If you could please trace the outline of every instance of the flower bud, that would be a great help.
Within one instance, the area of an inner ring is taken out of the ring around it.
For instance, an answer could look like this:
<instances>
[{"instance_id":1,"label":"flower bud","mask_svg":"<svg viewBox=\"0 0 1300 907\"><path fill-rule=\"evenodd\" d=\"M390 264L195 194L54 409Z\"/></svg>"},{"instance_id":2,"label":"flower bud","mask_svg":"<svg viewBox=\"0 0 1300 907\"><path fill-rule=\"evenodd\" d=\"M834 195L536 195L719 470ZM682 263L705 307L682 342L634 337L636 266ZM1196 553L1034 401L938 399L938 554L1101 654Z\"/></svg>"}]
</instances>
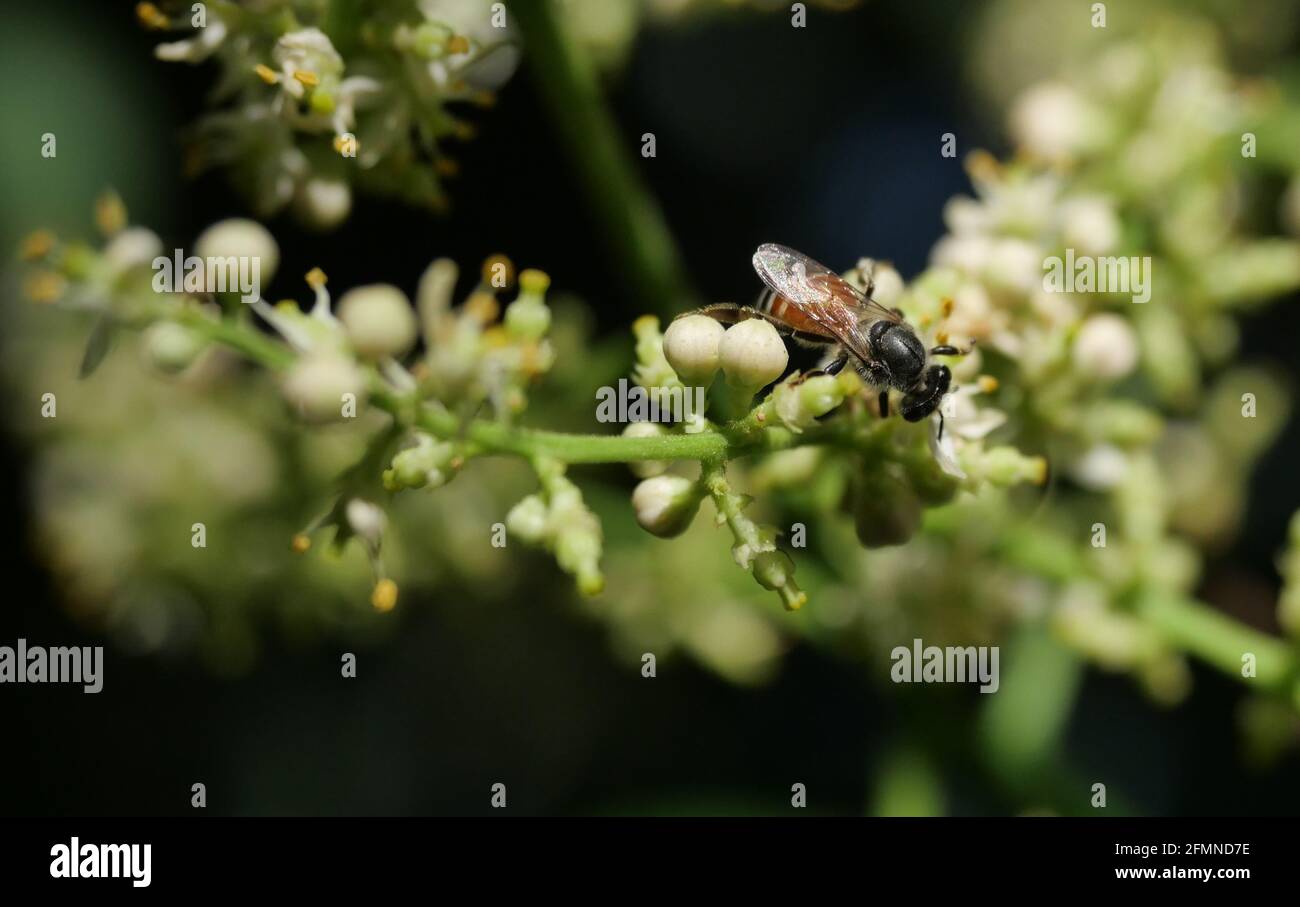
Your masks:
<instances>
[{"instance_id":1,"label":"flower bud","mask_svg":"<svg viewBox=\"0 0 1300 907\"><path fill-rule=\"evenodd\" d=\"M598 523L593 527L584 520L581 525L561 530L557 535L554 549L556 560L562 569L574 576L579 590L583 595L592 596L599 594L604 589L604 578L599 568L599 560L602 549L602 541Z\"/></svg>"},{"instance_id":2,"label":"flower bud","mask_svg":"<svg viewBox=\"0 0 1300 907\"><path fill-rule=\"evenodd\" d=\"M861 544L869 548L901 545L908 541L919 527L922 514L920 501L908 485L879 466L868 465L855 479L851 499L856 532Z\"/></svg>"},{"instance_id":3,"label":"flower bud","mask_svg":"<svg viewBox=\"0 0 1300 907\"><path fill-rule=\"evenodd\" d=\"M737 389L748 391L751 395L777 379L784 371L788 362L788 350L774 326L764 320L755 318L737 323L726 330L722 337L719 348L719 359L728 384Z\"/></svg>"},{"instance_id":4,"label":"flower bud","mask_svg":"<svg viewBox=\"0 0 1300 907\"><path fill-rule=\"evenodd\" d=\"M845 394L843 385L834 376L822 374L802 381L788 380L776 386L772 396L777 417L792 431L798 432L813 425L818 418L828 413L843 402Z\"/></svg>"},{"instance_id":5,"label":"flower bud","mask_svg":"<svg viewBox=\"0 0 1300 907\"><path fill-rule=\"evenodd\" d=\"M719 366L719 349L725 330L718 321L705 315L694 314L679 318L670 323L663 337L663 351L670 365L685 385L707 387L711 382Z\"/></svg>"},{"instance_id":6,"label":"flower bud","mask_svg":"<svg viewBox=\"0 0 1300 907\"><path fill-rule=\"evenodd\" d=\"M186 370L206 348L206 340L194 330L173 322L162 321L152 324L143 335L144 350L148 361L153 367L165 373L174 374Z\"/></svg>"},{"instance_id":7,"label":"flower bud","mask_svg":"<svg viewBox=\"0 0 1300 907\"><path fill-rule=\"evenodd\" d=\"M338 305L338 316L354 349L365 358L378 358L402 355L409 351L416 339L417 327L416 317L408 299L398 288L385 284L374 284L353 289L344 294Z\"/></svg>"},{"instance_id":8,"label":"flower bud","mask_svg":"<svg viewBox=\"0 0 1300 907\"><path fill-rule=\"evenodd\" d=\"M1073 347L1073 358L1077 368L1088 376L1104 380L1118 379L1130 373L1137 364L1138 356L1138 346L1135 333L1125 318L1114 314L1103 313L1088 317L1079 330Z\"/></svg>"},{"instance_id":9,"label":"flower bud","mask_svg":"<svg viewBox=\"0 0 1300 907\"><path fill-rule=\"evenodd\" d=\"M396 491L408 488L440 487L454 476L455 448L450 442L438 442L430 435L419 433L416 438L416 444L394 454L390 468L383 472L383 483L386 490Z\"/></svg>"},{"instance_id":10,"label":"flower bud","mask_svg":"<svg viewBox=\"0 0 1300 907\"><path fill-rule=\"evenodd\" d=\"M289 370L282 381L282 391L301 418L311 422L325 422L343 418L344 394L354 394L359 405L366 395L365 375L352 360L336 353L321 352L304 355Z\"/></svg>"},{"instance_id":11,"label":"flower bud","mask_svg":"<svg viewBox=\"0 0 1300 907\"><path fill-rule=\"evenodd\" d=\"M260 280L264 283L269 283L278 267L279 259L278 245L272 235L260 224L249 219L233 218L214 223L201 233L194 243L195 254L202 259L234 257L259 260Z\"/></svg>"},{"instance_id":12,"label":"flower bud","mask_svg":"<svg viewBox=\"0 0 1300 907\"><path fill-rule=\"evenodd\" d=\"M548 510L540 496L533 494L521 499L509 512L505 520L508 532L531 544L537 544L544 540L548 532Z\"/></svg>"},{"instance_id":13,"label":"flower bud","mask_svg":"<svg viewBox=\"0 0 1300 907\"><path fill-rule=\"evenodd\" d=\"M660 460L645 460L628 462L629 469L637 478L646 479L662 474L669 468L669 462ZM632 422L626 426L622 433L624 437L639 438L659 437L668 434L661 424L653 422Z\"/></svg>"},{"instance_id":14,"label":"flower bud","mask_svg":"<svg viewBox=\"0 0 1300 907\"><path fill-rule=\"evenodd\" d=\"M129 227L115 234L105 247L102 254L105 261L113 274L120 274L132 268L149 266L162 251L162 242L154 232L142 227Z\"/></svg>"},{"instance_id":15,"label":"flower bud","mask_svg":"<svg viewBox=\"0 0 1300 907\"><path fill-rule=\"evenodd\" d=\"M764 588L778 592L786 609L791 611L800 609L807 600L807 595L799 589L794 580L794 563L785 552L774 550L760 553L753 559L752 572L757 582Z\"/></svg>"},{"instance_id":16,"label":"flower bud","mask_svg":"<svg viewBox=\"0 0 1300 907\"><path fill-rule=\"evenodd\" d=\"M301 186L295 198L295 210L302 223L316 230L332 230L344 221L350 213L352 198L351 188L346 181L316 177L308 180ZM313 96L313 101L322 96L318 93Z\"/></svg>"},{"instance_id":17,"label":"flower bud","mask_svg":"<svg viewBox=\"0 0 1300 907\"><path fill-rule=\"evenodd\" d=\"M667 538L681 534L690 524L696 515L702 496L696 483L684 477L672 475L661 475L641 481L634 490L632 497L633 506L638 524L644 529L654 535Z\"/></svg>"}]
</instances>

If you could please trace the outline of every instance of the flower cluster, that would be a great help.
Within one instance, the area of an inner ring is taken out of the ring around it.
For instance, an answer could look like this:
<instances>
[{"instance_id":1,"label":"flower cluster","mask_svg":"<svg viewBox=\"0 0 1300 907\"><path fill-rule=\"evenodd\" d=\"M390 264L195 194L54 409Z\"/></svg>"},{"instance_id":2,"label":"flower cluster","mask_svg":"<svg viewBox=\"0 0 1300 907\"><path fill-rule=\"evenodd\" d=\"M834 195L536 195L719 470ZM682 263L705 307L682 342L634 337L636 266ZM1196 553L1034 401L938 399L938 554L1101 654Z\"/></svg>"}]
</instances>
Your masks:
<instances>
[{"instance_id":1,"label":"flower cluster","mask_svg":"<svg viewBox=\"0 0 1300 907\"><path fill-rule=\"evenodd\" d=\"M255 3L211 2L194 5L144 2L135 7L141 23L152 30L187 30L191 36L157 45L158 59L194 63L213 58L222 69L214 100L223 106L199 120L190 159L193 168L226 167L263 217L289 206L309 226L328 230L347 219L354 187L399 197L408 202L437 209L447 205L443 181L458 171L448 144L473 138L474 126L452 111L460 105L491 106L495 90L510 77L517 62L517 40L503 5L473 0L421 0L409 2L324 3L271 0Z\"/></svg>"}]
</instances>

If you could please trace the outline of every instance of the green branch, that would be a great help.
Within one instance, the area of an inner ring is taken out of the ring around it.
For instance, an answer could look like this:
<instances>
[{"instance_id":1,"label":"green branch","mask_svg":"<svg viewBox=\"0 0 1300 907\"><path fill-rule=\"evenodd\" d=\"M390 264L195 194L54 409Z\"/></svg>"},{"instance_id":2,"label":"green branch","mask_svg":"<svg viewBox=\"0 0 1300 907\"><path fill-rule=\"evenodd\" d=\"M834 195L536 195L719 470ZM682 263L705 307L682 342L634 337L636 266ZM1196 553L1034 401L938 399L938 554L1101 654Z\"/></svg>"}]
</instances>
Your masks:
<instances>
[{"instance_id":1,"label":"green branch","mask_svg":"<svg viewBox=\"0 0 1300 907\"><path fill-rule=\"evenodd\" d=\"M605 104L595 68L567 32L553 0L532 0L511 7L523 33L530 70L576 168L590 203L617 258L620 271L639 298L643 308L663 314L680 311L693 297L679 252L658 205L636 173L626 149L626 144Z\"/></svg>"}]
</instances>

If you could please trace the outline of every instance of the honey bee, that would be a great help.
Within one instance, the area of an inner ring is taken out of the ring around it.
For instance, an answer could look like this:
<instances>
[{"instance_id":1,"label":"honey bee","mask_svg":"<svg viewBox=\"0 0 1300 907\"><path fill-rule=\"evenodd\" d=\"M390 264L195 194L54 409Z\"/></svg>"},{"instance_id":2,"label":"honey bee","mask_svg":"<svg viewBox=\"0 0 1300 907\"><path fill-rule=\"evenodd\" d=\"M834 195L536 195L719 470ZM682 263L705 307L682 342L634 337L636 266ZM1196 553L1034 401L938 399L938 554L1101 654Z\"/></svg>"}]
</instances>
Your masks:
<instances>
[{"instance_id":1,"label":"honey bee","mask_svg":"<svg viewBox=\"0 0 1300 907\"><path fill-rule=\"evenodd\" d=\"M900 310L887 308L870 298L874 284L869 277L865 294L827 267L790 248L776 244L761 244L751 262L767 288L753 307L727 303L709 305L695 311L729 324L756 317L769 321L782 334L804 345L828 350L829 362L813 373L837 374L850 360L863 380L878 390L881 417L889 415L889 389L898 389L903 395L899 410L906 421L918 422L936 411L951 387L951 372L947 366L929 361L931 356L956 356L970 352L945 343L927 350ZM942 411L938 437L942 437Z\"/></svg>"}]
</instances>

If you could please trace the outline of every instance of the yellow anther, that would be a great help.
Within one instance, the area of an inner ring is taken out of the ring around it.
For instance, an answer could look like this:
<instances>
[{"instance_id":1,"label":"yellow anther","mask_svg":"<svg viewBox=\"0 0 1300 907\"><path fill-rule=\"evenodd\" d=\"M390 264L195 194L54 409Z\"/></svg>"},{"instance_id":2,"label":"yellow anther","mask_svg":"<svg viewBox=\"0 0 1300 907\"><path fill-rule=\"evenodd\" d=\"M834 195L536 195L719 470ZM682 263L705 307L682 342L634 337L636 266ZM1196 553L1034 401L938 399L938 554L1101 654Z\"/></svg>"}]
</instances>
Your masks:
<instances>
[{"instance_id":1,"label":"yellow anther","mask_svg":"<svg viewBox=\"0 0 1300 907\"><path fill-rule=\"evenodd\" d=\"M465 36L457 35L450 38L446 45L447 51L452 54L458 54L467 53L470 49L470 42Z\"/></svg>"},{"instance_id":2,"label":"yellow anther","mask_svg":"<svg viewBox=\"0 0 1300 907\"><path fill-rule=\"evenodd\" d=\"M55 240L54 234L48 230L41 229L29 234L23 241L20 247L20 255L24 260L33 261L43 258L52 250Z\"/></svg>"},{"instance_id":3,"label":"yellow anther","mask_svg":"<svg viewBox=\"0 0 1300 907\"><path fill-rule=\"evenodd\" d=\"M999 388L999 382L996 377L989 375L981 375L978 380L978 385L981 392L986 393L993 393Z\"/></svg>"},{"instance_id":4,"label":"yellow anther","mask_svg":"<svg viewBox=\"0 0 1300 907\"><path fill-rule=\"evenodd\" d=\"M497 300L490 293L482 292L474 292L464 304L464 311L466 315L478 321L482 324L488 324L496 320L500 312L500 306Z\"/></svg>"},{"instance_id":5,"label":"yellow anther","mask_svg":"<svg viewBox=\"0 0 1300 907\"><path fill-rule=\"evenodd\" d=\"M482 282L496 289L503 289L513 285L515 278L515 269L511 260L504 254L498 253L489 257L484 261L481 271Z\"/></svg>"},{"instance_id":6,"label":"yellow anther","mask_svg":"<svg viewBox=\"0 0 1300 907\"><path fill-rule=\"evenodd\" d=\"M254 68L254 72L267 84L276 84L279 80L279 76L273 69L266 65L258 63Z\"/></svg>"},{"instance_id":7,"label":"yellow anther","mask_svg":"<svg viewBox=\"0 0 1300 907\"><path fill-rule=\"evenodd\" d=\"M359 147L359 142L354 135L347 134L341 134L335 136L333 140L333 146L336 152L342 155L354 155Z\"/></svg>"},{"instance_id":8,"label":"yellow anther","mask_svg":"<svg viewBox=\"0 0 1300 907\"><path fill-rule=\"evenodd\" d=\"M481 90L472 95L467 99L472 103L483 108L490 108L495 106L497 100L495 92L485 90Z\"/></svg>"},{"instance_id":9,"label":"yellow anther","mask_svg":"<svg viewBox=\"0 0 1300 907\"><path fill-rule=\"evenodd\" d=\"M454 127L454 134L456 138L462 141L469 141L473 139L477 136L477 128L472 124L464 122L457 122Z\"/></svg>"},{"instance_id":10,"label":"yellow anther","mask_svg":"<svg viewBox=\"0 0 1300 907\"><path fill-rule=\"evenodd\" d=\"M992 154L983 150L977 150L970 153L966 159L966 168L973 180L984 182L998 181L1002 175L1002 166Z\"/></svg>"},{"instance_id":11,"label":"yellow anther","mask_svg":"<svg viewBox=\"0 0 1300 907\"><path fill-rule=\"evenodd\" d=\"M305 554L311 547L311 541L310 537L303 533L299 533L294 536L291 543L291 547L294 552L298 554Z\"/></svg>"},{"instance_id":12,"label":"yellow anther","mask_svg":"<svg viewBox=\"0 0 1300 907\"><path fill-rule=\"evenodd\" d=\"M946 331L938 331L935 336L936 342L940 345L947 345L950 337Z\"/></svg>"},{"instance_id":13,"label":"yellow anther","mask_svg":"<svg viewBox=\"0 0 1300 907\"><path fill-rule=\"evenodd\" d=\"M138 20L144 27L159 31L170 29L170 23L168 19L155 4L148 2L139 2L134 9Z\"/></svg>"},{"instance_id":14,"label":"yellow anther","mask_svg":"<svg viewBox=\"0 0 1300 907\"><path fill-rule=\"evenodd\" d=\"M378 581L373 589L371 597L371 604L378 612L385 613L393 610L397 602L398 596L398 588L395 582L387 577Z\"/></svg>"},{"instance_id":15,"label":"yellow anther","mask_svg":"<svg viewBox=\"0 0 1300 907\"><path fill-rule=\"evenodd\" d=\"M104 193L97 199L95 207L95 220L98 227L104 235L110 236L120 231L127 224L127 212L124 204L119 196L114 192L110 191Z\"/></svg>"},{"instance_id":16,"label":"yellow anther","mask_svg":"<svg viewBox=\"0 0 1300 907\"><path fill-rule=\"evenodd\" d=\"M324 271L318 267L313 267L305 276L305 280L311 289L316 290L324 286L327 282L327 277Z\"/></svg>"},{"instance_id":17,"label":"yellow anther","mask_svg":"<svg viewBox=\"0 0 1300 907\"><path fill-rule=\"evenodd\" d=\"M434 161L435 169L439 175L446 177L456 176L459 172L460 168L458 162L453 159L445 157L440 157Z\"/></svg>"},{"instance_id":18,"label":"yellow anther","mask_svg":"<svg viewBox=\"0 0 1300 907\"><path fill-rule=\"evenodd\" d=\"M44 271L31 275L26 281L24 287L25 295L34 302L45 304L57 301L62 295L66 286L66 280L59 274L49 271Z\"/></svg>"},{"instance_id":19,"label":"yellow anther","mask_svg":"<svg viewBox=\"0 0 1300 907\"><path fill-rule=\"evenodd\" d=\"M942 312L942 317L947 318L951 316L954 308L954 300L950 297L944 297L941 302Z\"/></svg>"},{"instance_id":20,"label":"yellow anther","mask_svg":"<svg viewBox=\"0 0 1300 907\"><path fill-rule=\"evenodd\" d=\"M320 81L319 77L313 72L302 70L295 70L293 73L293 78L304 86L310 88L319 85Z\"/></svg>"}]
</instances>

